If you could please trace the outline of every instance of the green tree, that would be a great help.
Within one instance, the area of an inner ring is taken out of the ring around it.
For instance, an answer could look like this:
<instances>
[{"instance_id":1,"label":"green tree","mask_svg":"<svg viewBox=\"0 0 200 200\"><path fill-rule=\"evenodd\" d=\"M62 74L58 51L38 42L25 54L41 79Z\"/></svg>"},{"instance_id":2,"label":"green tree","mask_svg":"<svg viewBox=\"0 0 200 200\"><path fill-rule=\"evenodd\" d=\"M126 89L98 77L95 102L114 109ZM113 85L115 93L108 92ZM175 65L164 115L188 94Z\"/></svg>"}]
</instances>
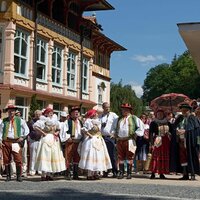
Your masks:
<instances>
[{"instance_id":1,"label":"green tree","mask_svg":"<svg viewBox=\"0 0 200 200\"><path fill-rule=\"evenodd\" d=\"M149 102L153 99L165 93L172 93L172 92L185 94L186 95L193 99L200 97L200 89L199 91L200 83L200 76L198 72L197 67L191 57L188 51L186 51L181 55L177 57L176 54L174 57L171 63L172 64L161 64L150 69L144 81L143 89L144 91L142 98L144 102Z\"/></svg>"},{"instance_id":2,"label":"green tree","mask_svg":"<svg viewBox=\"0 0 200 200\"><path fill-rule=\"evenodd\" d=\"M133 107L133 111L135 115L139 116L141 113L143 108L142 107L142 101L136 96L135 92L132 88L131 85L127 85L123 86L122 83L122 81L121 80L118 84L112 83L111 84L111 88L110 93L111 95L110 100L111 106L111 110L119 115L121 114L120 107L122 103L128 103L132 105Z\"/></svg>"},{"instance_id":3,"label":"green tree","mask_svg":"<svg viewBox=\"0 0 200 200\"><path fill-rule=\"evenodd\" d=\"M41 107L37 102L37 96L35 93L33 96L32 94L30 108L29 115L29 119L31 119L34 115L35 110L40 109L41 109Z\"/></svg>"}]
</instances>

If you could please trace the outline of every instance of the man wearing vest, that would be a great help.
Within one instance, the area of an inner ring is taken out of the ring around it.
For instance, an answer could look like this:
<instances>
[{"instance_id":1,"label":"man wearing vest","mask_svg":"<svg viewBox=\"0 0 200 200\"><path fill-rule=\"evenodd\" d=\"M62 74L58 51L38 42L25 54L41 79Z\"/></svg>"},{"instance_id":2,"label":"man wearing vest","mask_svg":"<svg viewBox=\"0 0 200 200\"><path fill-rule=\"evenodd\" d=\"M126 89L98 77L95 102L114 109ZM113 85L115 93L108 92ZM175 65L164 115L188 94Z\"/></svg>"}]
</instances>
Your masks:
<instances>
[{"instance_id":1,"label":"man wearing vest","mask_svg":"<svg viewBox=\"0 0 200 200\"><path fill-rule=\"evenodd\" d=\"M80 142L82 138L81 130L82 126L83 126L81 121L79 119L79 114L80 108L77 106L73 106L70 110L69 114L70 114L68 121L68 130L67 132L69 139L68 138L65 144L65 156L67 172L66 176L67 180L71 180L70 167L71 162L73 162L73 178L74 180L78 180L79 179L78 174L78 166L80 158L78 151L78 147Z\"/></svg>"},{"instance_id":2,"label":"man wearing vest","mask_svg":"<svg viewBox=\"0 0 200 200\"><path fill-rule=\"evenodd\" d=\"M133 160L136 148L136 144L135 142L137 135L139 136L143 136L144 134L144 127L143 123L139 118L134 115L131 114L132 110L132 106L130 104L126 103L121 105L122 116L118 119L116 132L117 146L117 154L118 159L119 167L118 179L122 179L124 176L124 162L127 161L127 179L132 179L131 174L132 170Z\"/></svg>"},{"instance_id":3,"label":"man wearing vest","mask_svg":"<svg viewBox=\"0 0 200 200\"><path fill-rule=\"evenodd\" d=\"M29 129L27 125L22 119L15 115L17 108L17 107L13 105L9 105L4 111L8 112L8 117L4 118L2 123L0 126L0 147L2 147L3 153L3 161L5 166L6 174L7 176L6 181L10 181L11 180L10 167L10 163L13 155L13 158L16 165L17 181L21 182L22 180L21 176L22 170L22 144L24 139L29 133Z\"/></svg>"}]
</instances>

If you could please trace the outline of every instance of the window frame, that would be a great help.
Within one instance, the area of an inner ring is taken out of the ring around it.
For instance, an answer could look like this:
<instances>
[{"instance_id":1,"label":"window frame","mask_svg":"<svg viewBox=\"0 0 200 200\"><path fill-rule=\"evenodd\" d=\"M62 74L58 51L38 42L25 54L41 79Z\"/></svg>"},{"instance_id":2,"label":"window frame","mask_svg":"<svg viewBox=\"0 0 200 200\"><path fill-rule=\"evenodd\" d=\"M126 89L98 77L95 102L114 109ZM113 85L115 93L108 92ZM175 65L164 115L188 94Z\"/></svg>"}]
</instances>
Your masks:
<instances>
[{"instance_id":1,"label":"window frame","mask_svg":"<svg viewBox=\"0 0 200 200\"><path fill-rule=\"evenodd\" d=\"M36 54L37 58L37 71L36 80L40 82L47 82L47 69L48 53L48 42L45 40L39 37L37 40L37 56ZM42 78L39 78L38 75L38 70L39 66L38 65L42 66L43 67ZM45 54L44 57L44 61L43 63L41 59L42 55L41 57L41 52L43 49Z\"/></svg>"},{"instance_id":2,"label":"window frame","mask_svg":"<svg viewBox=\"0 0 200 200\"><path fill-rule=\"evenodd\" d=\"M14 39L14 72L15 76L21 77L24 78L28 78L28 67L29 59L30 41L30 34L29 32L24 30L20 28L16 28ZM19 60L19 69L17 73L15 70L15 60L16 56ZM26 56L22 55L22 52L21 54L23 47L23 42L27 43L26 44ZM17 38L19 38L19 42L18 53L15 52L16 44L16 42L15 44ZM22 68L21 63L22 65L22 60L25 60L24 73L22 73ZM18 33L19 35L16 34Z\"/></svg>"},{"instance_id":3,"label":"window frame","mask_svg":"<svg viewBox=\"0 0 200 200\"><path fill-rule=\"evenodd\" d=\"M77 70L77 54L75 52L69 51L68 57L67 60L67 85L68 89L76 91L74 90L76 90L76 86L77 72L76 74ZM72 82L72 77L74 77L73 85L71 82ZM72 71L72 66L74 63L74 68ZM69 64L69 60L70 62L70 67Z\"/></svg>"},{"instance_id":4,"label":"window frame","mask_svg":"<svg viewBox=\"0 0 200 200\"><path fill-rule=\"evenodd\" d=\"M82 65L82 92L84 93L88 93L88 89L89 83L88 85L89 81L89 60L87 58L83 58ZM87 67L87 72L85 72L85 71Z\"/></svg>"},{"instance_id":5,"label":"window frame","mask_svg":"<svg viewBox=\"0 0 200 200\"><path fill-rule=\"evenodd\" d=\"M62 80L63 76L62 73L63 69L62 71L63 67L63 48L58 45L56 45L55 44L54 49L52 53L52 84L56 86L61 86L62 84ZM57 82L53 80L53 70L55 70L55 80L57 80L58 76L58 72L60 72L60 78L59 82ZM53 55L55 52L55 67L53 64ZM60 67L58 67L58 56L60 56Z\"/></svg>"}]
</instances>

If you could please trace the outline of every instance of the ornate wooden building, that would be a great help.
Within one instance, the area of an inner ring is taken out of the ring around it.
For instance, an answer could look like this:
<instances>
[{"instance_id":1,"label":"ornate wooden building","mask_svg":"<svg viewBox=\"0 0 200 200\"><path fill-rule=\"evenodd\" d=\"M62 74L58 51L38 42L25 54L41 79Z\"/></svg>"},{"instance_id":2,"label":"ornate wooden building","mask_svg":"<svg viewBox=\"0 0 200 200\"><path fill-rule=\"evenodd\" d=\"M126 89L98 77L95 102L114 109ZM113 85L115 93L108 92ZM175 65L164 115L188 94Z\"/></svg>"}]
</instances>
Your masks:
<instances>
[{"instance_id":1,"label":"ornate wooden building","mask_svg":"<svg viewBox=\"0 0 200 200\"><path fill-rule=\"evenodd\" d=\"M110 61L112 52L125 50L126 49L103 34L101 27L98 23L95 16L88 17L84 17L84 12L89 11L108 10L115 9L105 0L5 0L7 1L0 0L0 109L4 108L9 104L15 104L22 110L24 119L27 119L32 96L36 93L37 102L43 107L51 106L58 114L63 110L67 110L71 105L80 105L83 112L89 108L101 106L103 101L109 101L110 97Z\"/></svg>"}]
</instances>

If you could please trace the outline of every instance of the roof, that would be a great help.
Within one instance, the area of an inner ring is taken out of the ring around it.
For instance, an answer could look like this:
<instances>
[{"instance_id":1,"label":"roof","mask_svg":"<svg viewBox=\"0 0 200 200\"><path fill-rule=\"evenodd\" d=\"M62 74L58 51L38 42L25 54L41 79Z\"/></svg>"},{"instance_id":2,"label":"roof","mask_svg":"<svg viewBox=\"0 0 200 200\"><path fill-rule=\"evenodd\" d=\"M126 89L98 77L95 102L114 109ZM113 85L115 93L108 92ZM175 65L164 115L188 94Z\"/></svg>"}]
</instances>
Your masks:
<instances>
[{"instance_id":1,"label":"roof","mask_svg":"<svg viewBox=\"0 0 200 200\"><path fill-rule=\"evenodd\" d=\"M106 10L112 10L115 8L105 0L81 0L81 4L85 7L84 11L91 11Z\"/></svg>"}]
</instances>

